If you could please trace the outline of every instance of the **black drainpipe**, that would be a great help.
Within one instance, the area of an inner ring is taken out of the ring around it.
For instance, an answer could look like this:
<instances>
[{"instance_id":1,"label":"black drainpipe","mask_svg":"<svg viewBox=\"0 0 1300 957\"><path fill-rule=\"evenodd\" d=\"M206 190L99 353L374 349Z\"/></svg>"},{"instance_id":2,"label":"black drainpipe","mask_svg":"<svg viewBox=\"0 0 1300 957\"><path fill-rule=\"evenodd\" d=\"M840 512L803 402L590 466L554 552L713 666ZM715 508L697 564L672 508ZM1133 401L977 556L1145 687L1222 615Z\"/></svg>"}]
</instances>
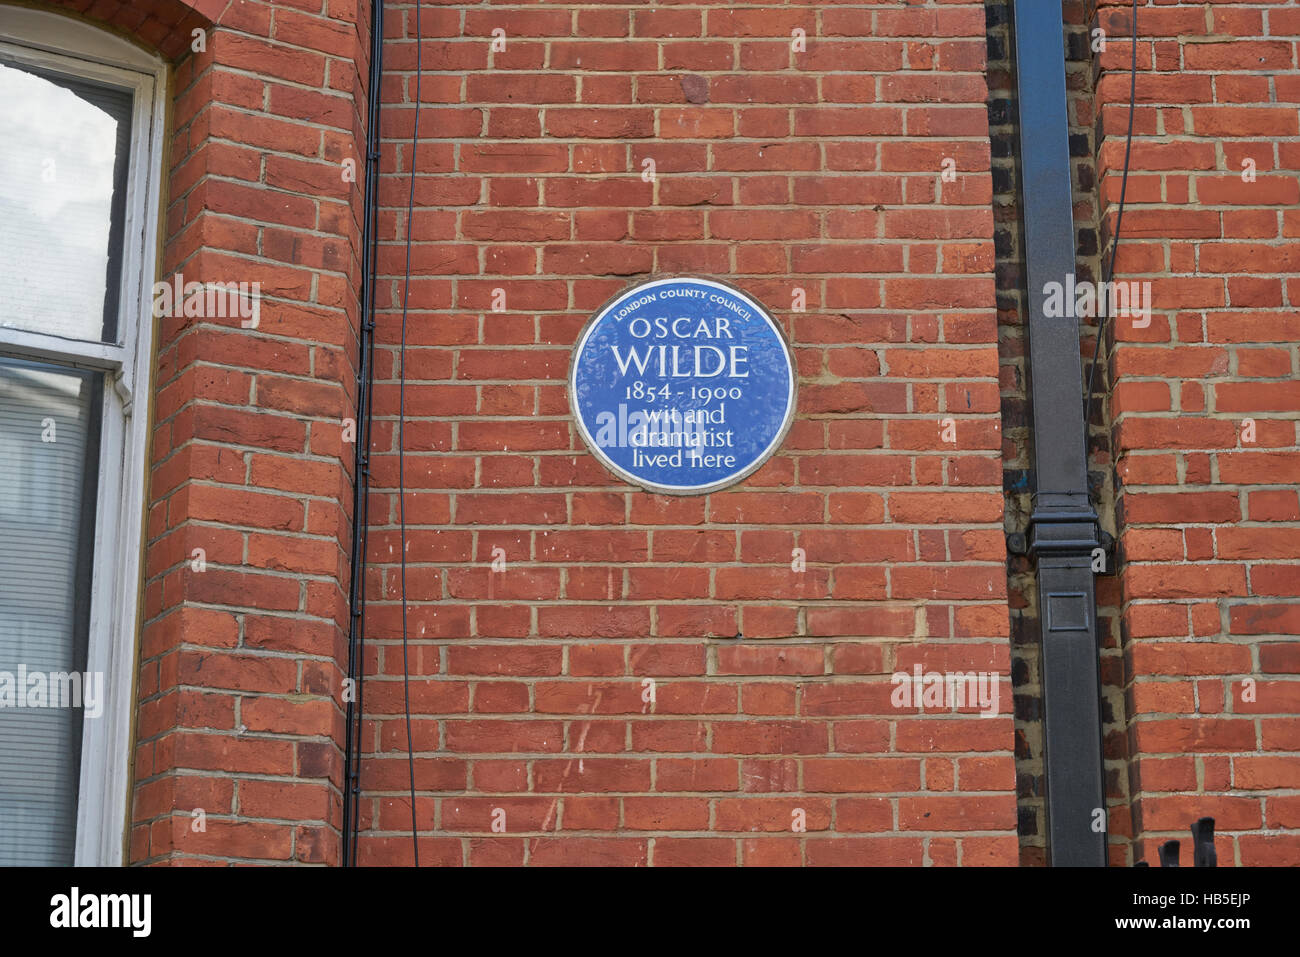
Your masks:
<instances>
[{"instance_id":1,"label":"black drainpipe","mask_svg":"<svg viewBox=\"0 0 1300 957\"><path fill-rule=\"evenodd\" d=\"M1076 272L1068 139L1063 19L1060 2L1014 0L1014 32L1019 114L1019 151L1028 294L1026 337L1029 405L1032 419L1034 487L1028 537L1029 552L1036 564L1040 622L1049 862L1054 866L1105 866L1107 841L1103 779L1099 663L1092 554L1099 546L1096 514L1089 500L1079 326L1077 318L1047 318L1044 312L1045 286Z\"/></svg>"},{"instance_id":2,"label":"black drainpipe","mask_svg":"<svg viewBox=\"0 0 1300 957\"><path fill-rule=\"evenodd\" d=\"M368 523L369 460L373 382L373 347L376 255L375 246L378 189L380 121L384 0L371 0L370 51L364 184L361 283L359 295L360 323L358 360L354 462L353 522L350 561L348 662L347 673L352 693L346 704L346 728L343 797L342 866L356 865L356 837L359 827L360 728L363 716L362 682L365 618L365 560Z\"/></svg>"}]
</instances>

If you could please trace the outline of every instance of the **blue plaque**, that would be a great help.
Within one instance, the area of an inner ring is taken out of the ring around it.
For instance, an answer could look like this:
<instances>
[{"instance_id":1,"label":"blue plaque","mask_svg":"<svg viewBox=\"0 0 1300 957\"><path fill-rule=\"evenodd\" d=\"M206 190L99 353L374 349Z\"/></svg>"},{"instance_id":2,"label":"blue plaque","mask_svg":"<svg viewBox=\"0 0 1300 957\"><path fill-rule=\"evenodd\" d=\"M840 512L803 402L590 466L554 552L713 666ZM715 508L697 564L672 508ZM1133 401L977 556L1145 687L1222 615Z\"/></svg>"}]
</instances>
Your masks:
<instances>
[{"instance_id":1,"label":"blue plaque","mask_svg":"<svg viewBox=\"0 0 1300 957\"><path fill-rule=\"evenodd\" d=\"M703 494L739 482L760 467L778 448L794 418L796 386L793 358L780 327L759 303L735 288L717 281L695 277L675 277L644 282L621 293L592 317L581 333L570 365L569 402L585 444L605 466L626 481L651 491L670 494Z\"/></svg>"}]
</instances>

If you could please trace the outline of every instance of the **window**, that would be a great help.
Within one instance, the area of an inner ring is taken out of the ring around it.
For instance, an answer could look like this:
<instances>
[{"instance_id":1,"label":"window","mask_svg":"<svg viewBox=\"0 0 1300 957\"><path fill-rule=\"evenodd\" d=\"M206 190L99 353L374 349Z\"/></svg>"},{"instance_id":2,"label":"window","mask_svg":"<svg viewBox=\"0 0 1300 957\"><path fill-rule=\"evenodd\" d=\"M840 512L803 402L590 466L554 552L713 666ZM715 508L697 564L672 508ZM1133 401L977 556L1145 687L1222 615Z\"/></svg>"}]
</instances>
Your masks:
<instances>
[{"instance_id":1,"label":"window","mask_svg":"<svg viewBox=\"0 0 1300 957\"><path fill-rule=\"evenodd\" d=\"M0 864L120 864L126 833L145 477L149 377L153 330L149 299L155 272L165 69L162 61L96 27L62 15L6 6L0 32L0 413Z\"/></svg>"}]
</instances>

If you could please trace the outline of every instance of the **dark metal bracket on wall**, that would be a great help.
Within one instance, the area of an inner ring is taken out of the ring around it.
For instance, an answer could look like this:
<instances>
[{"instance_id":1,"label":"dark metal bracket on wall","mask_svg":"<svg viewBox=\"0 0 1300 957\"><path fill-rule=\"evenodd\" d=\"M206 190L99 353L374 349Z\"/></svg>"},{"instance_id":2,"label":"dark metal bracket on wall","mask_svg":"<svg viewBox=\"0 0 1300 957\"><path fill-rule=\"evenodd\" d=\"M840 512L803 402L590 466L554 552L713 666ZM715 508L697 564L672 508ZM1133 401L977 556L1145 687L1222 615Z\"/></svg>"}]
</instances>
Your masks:
<instances>
[{"instance_id":1,"label":"dark metal bracket on wall","mask_svg":"<svg viewBox=\"0 0 1300 957\"><path fill-rule=\"evenodd\" d=\"M1046 287L1076 271L1065 77L1064 28L1061 5L1037 0L1015 0L1013 25L1019 111L1019 148L1028 294L1027 367L1034 455L1034 486L1026 547L1036 564L1040 620L1049 862L1054 866L1105 866L1107 843L1102 755L1099 658L1092 556L1099 544L1096 514L1089 499L1079 326L1076 318L1048 318L1044 309Z\"/></svg>"}]
</instances>

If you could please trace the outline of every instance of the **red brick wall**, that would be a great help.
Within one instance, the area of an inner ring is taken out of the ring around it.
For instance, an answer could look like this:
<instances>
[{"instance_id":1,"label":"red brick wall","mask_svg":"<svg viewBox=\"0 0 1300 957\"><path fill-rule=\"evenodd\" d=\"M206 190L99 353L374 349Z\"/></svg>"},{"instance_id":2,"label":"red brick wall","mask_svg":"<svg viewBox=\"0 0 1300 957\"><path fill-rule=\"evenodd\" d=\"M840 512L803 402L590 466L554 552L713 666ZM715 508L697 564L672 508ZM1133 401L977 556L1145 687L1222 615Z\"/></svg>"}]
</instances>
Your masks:
<instances>
[{"instance_id":1,"label":"red brick wall","mask_svg":"<svg viewBox=\"0 0 1300 957\"><path fill-rule=\"evenodd\" d=\"M261 283L260 326L244 330L237 319L162 318L159 323L139 685L131 860L151 863L234 861L338 863L342 722L338 702L346 632L352 447L341 440L344 419L354 414L360 188L341 174L345 158L364 164L363 120L367 44L365 11L333 0L326 4L218 3L204 53L183 48L171 80L173 119L166 176L163 278L179 271L187 281Z\"/></svg>"},{"instance_id":2,"label":"red brick wall","mask_svg":"<svg viewBox=\"0 0 1300 957\"><path fill-rule=\"evenodd\" d=\"M993 196L1014 194L1013 163L989 170L1011 77L986 82L984 3L838 5L423 7L424 73L406 356L407 596L420 863L1040 863L1037 720L1029 569L1015 563L1007 599L1001 483L1024 463L1014 211ZM161 51L173 63L162 278L262 283L260 327L219 319L164 319L159 323L130 859L141 863L337 862L352 448L341 433L354 408L360 189L339 174L346 158L363 167L367 11L343 0L235 3L58 3ZM1289 4L1142 4L1136 137L1117 278L1152 281L1156 310L1147 329L1121 317L1107 338L1091 465L1105 522L1113 494L1121 576L1098 581L1104 631L1112 860L1127 864L1206 813L1218 819L1222 864L1300 864L1300 660L1300 536L1295 239L1300 233L1300 14ZM585 450L571 425L564 385L572 343L590 313L629 282L673 271L722 277L764 301L783 323L800 367L799 416L778 456L739 487L699 498L654 497L614 481ZM396 496L397 355L415 91L414 5L389 5L386 61L375 436L362 781L363 862L410 862ZM1115 227L1128 97L1128 2L1064 3L1072 54L1095 25L1109 34L1092 76L1069 71L1081 277L1092 272ZM999 717L894 709L889 675L914 666L1002 674ZM189 52L190 31L211 19L206 52ZM1017 705L1011 715L1012 628L1017 629ZM1015 750L1020 759L1021 848L1017 848ZM995 300L995 208L1002 242Z\"/></svg>"},{"instance_id":3,"label":"red brick wall","mask_svg":"<svg viewBox=\"0 0 1300 957\"><path fill-rule=\"evenodd\" d=\"M42 0L22 5L53 9L85 19L158 53L169 61L176 61L189 53L194 29L208 30L225 5L224 0L117 0Z\"/></svg>"},{"instance_id":4,"label":"red brick wall","mask_svg":"<svg viewBox=\"0 0 1300 957\"><path fill-rule=\"evenodd\" d=\"M986 82L984 3L781 6L423 7L424 75L406 354L407 585L420 863L1040 863L1037 710L1028 569L1014 563L1007 599L1001 482L1024 465L1014 208L1013 163L989 171L1011 77ZM353 410L360 195L340 164L363 161L367 11L338 0L231 4L58 3L161 51L173 64L162 278L262 283L261 326L211 318L159 322L130 856L137 863L337 862L351 452L340 431ZM1091 466L1106 523L1113 493L1122 574L1098 582L1105 631L1112 860L1126 864L1207 813L1218 819L1222 864L1300 864L1300 661L1300 534L1295 237L1300 234L1300 12L1281 4L1142 4L1136 137L1117 278L1151 280L1156 310L1147 329L1121 317L1107 339ZM661 498L619 484L586 453L569 420L564 373L580 325L608 297L638 278L679 271L721 277L763 300L783 323L800 367L799 416L780 454L738 488L699 498ZM387 28L374 474L362 782L363 862L410 861L396 501L397 354L415 91L414 6L391 5ZM1114 230L1127 115L1128 2L1064 3L1073 61L1091 26L1109 34L1092 76L1069 69L1080 274L1089 277ZM1001 673L1001 716L901 712L890 705L891 672L923 668ZM1017 629L1017 718L1011 718L1011 628ZM190 31L211 19L206 52L189 52ZM1020 760L1022 850L1017 850L1015 748ZM994 211L1002 237L995 301Z\"/></svg>"},{"instance_id":5,"label":"red brick wall","mask_svg":"<svg viewBox=\"0 0 1300 957\"><path fill-rule=\"evenodd\" d=\"M1156 311L1147 329L1120 318L1109 363L1122 551L1123 627L1133 824L1138 856L1155 863L1155 845L1171 836L1185 838L1190 822L1205 813L1216 817L1220 864L1300 864L1300 659L1295 641L1300 625L1300 541L1297 355L1300 235L1300 77L1296 76L1300 13L1292 4L1140 4L1135 138L1117 276L1151 281ZM1114 229L1127 119L1130 55L1128 2L1105 2L1096 17L1110 37L1096 88L1104 242ZM1254 160L1254 182L1242 181L1246 158Z\"/></svg>"},{"instance_id":6,"label":"red brick wall","mask_svg":"<svg viewBox=\"0 0 1300 957\"><path fill-rule=\"evenodd\" d=\"M484 8L427 5L406 360L407 581L416 788L422 864L551 863L1015 863L1017 856L993 256L982 3L837 5L833 8L719 5ZM741 487L699 498L654 497L613 480L584 449L570 421L564 383L571 348L584 321L605 299L639 277L675 271L718 276L761 298L784 324L800 368L798 417L781 452ZM414 7L390 4L386 63L374 471L361 859L374 864L410 862L397 528L396 371L415 84ZM913 666L1001 673L1001 715L901 713L890 705L890 673ZM494 28L506 31L506 50L488 49ZM806 51L792 51L793 30L806 31ZM807 832L791 831L795 810L805 811ZM954 419L956 442L943 441L943 419ZM956 180L942 179L944 158L955 160Z\"/></svg>"}]
</instances>

